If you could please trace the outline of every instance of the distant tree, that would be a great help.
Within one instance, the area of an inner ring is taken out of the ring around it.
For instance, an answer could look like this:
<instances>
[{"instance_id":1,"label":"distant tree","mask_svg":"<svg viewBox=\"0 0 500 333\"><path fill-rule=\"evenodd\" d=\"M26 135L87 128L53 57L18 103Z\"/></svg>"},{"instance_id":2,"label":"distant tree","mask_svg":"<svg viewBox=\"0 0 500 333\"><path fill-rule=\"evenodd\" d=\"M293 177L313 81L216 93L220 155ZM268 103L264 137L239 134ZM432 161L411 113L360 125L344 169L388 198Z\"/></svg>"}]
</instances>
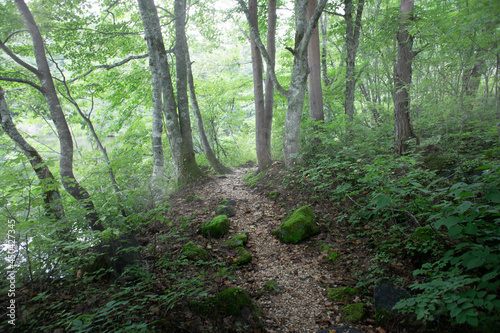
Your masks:
<instances>
[{"instance_id":1,"label":"distant tree","mask_svg":"<svg viewBox=\"0 0 500 333\"><path fill-rule=\"evenodd\" d=\"M189 113L187 94L187 69L185 48L181 46L176 50L177 60L184 64L178 66L182 73L177 76L181 81L177 91L181 95L179 101L181 105L178 111L167 55L164 44L157 10L153 0L138 0L138 5L144 27L145 37L148 46L150 61L150 68L153 80L153 89L155 98L159 98L161 93L162 109L166 119L166 126L172 154L177 181L181 184L187 183L204 177L203 173L196 163L193 149L190 126L187 120ZM184 26L185 10L176 19L178 25ZM175 4L177 8L185 7L185 2ZM176 28L176 33L183 33ZM186 88L186 93L181 92ZM157 99L154 103L160 103Z\"/></svg>"},{"instance_id":2,"label":"distant tree","mask_svg":"<svg viewBox=\"0 0 500 333\"><path fill-rule=\"evenodd\" d=\"M351 122L354 117L354 106L355 88L357 80L357 76L355 74L356 56L359 44L359 40L362 16L364 5L364 0L359 0L355 18L353 18L354 10L353 0L344 0L345 10L344 18L346 22L346 76L345 99L345 113Z\"/></svg>"},{"instance_id":3,"label":"distant tree","mask_svg":"<svg viewBox=\"0 0 500 333\"><path fill-rule=\"evenodd\" d=\"M287 111L285 121L283 154L286 168L300 162L300 133L301 121L307 83L307 78L309 71L307 59L307 49L312 33L326 4L327 0L320 0L311 18L307 21L307 10L308 0L300 0L296 1L295 6L296 27L294 48L286 48L293 54L294 58L292 73L290 81L290 87L287 91L279 84L274 69L274 64L260 38L258 29L251 17L244 0L237 0L247 17L249 23L250 31L261 54L265 61L275 87L288 101Z\"/></svg>"},{"instance_id":4,"label":"distant tree","mask_svg":"<svg viewBox=\"0 0 500 333\"><path fill-rule=\"evenodd\" d=\"M308 62L310 71L308 79L309 91L309 111L310 117L316 121L324 121L323 98L321 79L321 64L320 47L318 23L312 30L311 38L308 47ZM307 18L310 19L314 12L317 6L317 0L309 0L307 10Z\"/></svg>"},{"instance_id":5,"label":"distant tree","mask_svg":"<svg viewBox=\"0 0 500 333\"><path fill-rule=\"evenodd\" d=\"M412 80L412 63L413 59L416 54L413 50L413 36L408 32L408 28L413 18L414 0L401 0L399 23L399 30L397 35L398 49L398 55L394 78L395 78L394 111L394 118L395 122L394 129L395 135L394 150L397 155L402 155L406 149L406 142L411 138L416 138L418 144L419 140L414 132L410 117L410 101L409 86Z\"/></svg>"}]
</instances>

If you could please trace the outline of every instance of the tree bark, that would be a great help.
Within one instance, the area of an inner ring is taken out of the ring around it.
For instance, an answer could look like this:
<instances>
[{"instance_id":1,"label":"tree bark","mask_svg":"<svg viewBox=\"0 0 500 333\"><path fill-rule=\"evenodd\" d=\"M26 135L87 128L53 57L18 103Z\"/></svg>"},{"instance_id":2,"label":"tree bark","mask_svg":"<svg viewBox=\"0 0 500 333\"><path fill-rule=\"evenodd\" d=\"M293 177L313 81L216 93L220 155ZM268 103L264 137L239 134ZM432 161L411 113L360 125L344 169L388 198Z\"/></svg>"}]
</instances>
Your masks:
<instances>
[{"instance_id":1,"label":"tree bark","mask_svg":"<svg viewBox=\"0 0 500 333\"><path fill-rule=\"evenodd\" d=\"M321 65L320 52L319 31L317 23L312 32L311 38L308 45L308 63L310 71L308 80L309 84L309 113L312 120L319 121L324 121L323 98L321 82ZM307 18L310 19L317 5L317 0L309 0L307 11Z\"/></svg>"},{"instance_id":2,"label":"tree bark","mask_svg":"<svg viewBox=\"0 0 500 333\"><path fill-rule=\"evenodd\" d=\"M267 127L265 114L266 114L264 99L263 76L263 69L262 58L258 47L252 34L250 34L251 55L253 72L254 94L255 115L256 123L256 151L258 163L258 170L259 172L267 169L272 162L270 152L270 148L266 144L266 139L265 132ZM248 9L252 22L251 24L258 28L257 0L249 0Z\"/></svg>"},{"instance_id":3,"label":"tree bark","mask_svg":"<svg viewBox=\"0 0 500 333\"><path fill-rule=\"evenodd\" d=\"M39 80L53 121L57 130L60 144L60 173L63 185L68 193L84 206L87 211L86 217L92 230L104 230L96 212L93 202L91 201L89 193L79 183L75 178L73 171L73 143L70 131L57 94L49 67L45 52L45 46L42 37L34 19L28 7L23 0L15 0L17 7L32 38L34 52L37 68L25 67L34 73Z\"/></svg>"},{"instance_id":4,"label":"tree bark","mask_svg":"<svg viewBox=\"0 0 500 333\"><path fill-rule=\"evenodd\" d=\"M193 112L195 116L197 123L198 133L207 159L214 170L218 174L227 174L232 172L232 170L224 165L218 160L213 151L210 145L205 132L202 117L200 112L195 90L190 59L188 53L188 84Z\"/></svg>"},{"instance_id":5,"label":"tree bark","mask_svg":"<svg viewBox=\"0 0 500 333\"><path fill-rule=\"evenodd\" d=\"M294 49L288 48L294 56L294 61L289 91L284 90L279 83L276 77L274 69L274 63L271 59L260 38L257 26L254 24L249 12L243 0L238 0L239 4L246 14L251 34L254 39L257 46L268 67L274 86L288 100L287 115L286 113L284 136L284 146L283 150L285 166L290 167L300 162L300 129L302 113L304 103L308 71L307 53L307 49L312 32L326 4L327 0L320 0L320 1L311 18L307 21L307 6L308 0L300 0L296 1L296 26L295 45Z\"/></svg>"},{"instance_id":6,"label":"tree bark","mask_svg":"<svg viewBox=\"0 0 500 333\"><path fill-rule=\"evenodd\" d=\"M418 145L420 141L414 132L409 113L410 101L409 87L412 80L412 62L415 54L412 49L413 43L413 36L408 33L408 26L413 18L414 0L401 0L401 6L399 30L397 35L398 49L398 57L396 65L395 78L394 116L395 122L394 128L395 136L394 150L396 155L403 155L407 147L406 142L411 138L416 138Z\"/></svg>"},{"instance_id":7,"label":"tree bark","mask_svg":"<svg viewBox=\"0 0 500 333\"><path fill-rule=\"evenodd\" d=\"M44 196L44 200L46 213L49 218L55 218L59 220L64 217L64 212L61 200L61 196L55 178L36 149L27 142L18 131L11 117L2 87L0 85L0 120L1 126L6 134L13 140L27 158L36 174L40 182Z\"/></svg>"},{"instance_id":8,"label":"tree bark","mask_svg":"<svg viewBox=\"0 0 500 333\"><path fill-rule=\"evenodd\" d=\"M177 106L169 66L162 35L157 10L153 0L138 0L138 5L143 24L150 57L150 68L153 78L159 78L159 82L155 81L153 89L159 89L156 85L160 85L163 97L162 109L166 119L166 126L173 159L175 175L179 184L184 184L204 177L203 173L196 163L192 146L192 138L190 145L189 141L184 140L180 124L180 117L177 112ZM186 117L186 111L183 111L182 117ZM187 127L186 123L183 119L183 126ZM186 103L188 99L184 99L182 103ZM185 105L183 105L181 110L185 110ZM185 128L185 135L187 135L186 128ZM183 73L187 73L187 69Z\"/></svg>"},{"instance_id":9,"label":"tree bark","mask_svg":"<svg viewBox=\"0 0 500 333\"><path fill-rule=\"evenodd\" d=\"M353 4L353 0L344 0L345 8L345 13L344 17L346 22L346 49L347 53L346 58L346 77L345 100L345 113L351 122L354 118L354 110L355 88L357 79L355 75L355 70L356 56L359 43L359 39L362 15L364 6L364 0L359 0L355 19L352 18L354 11Z\"/></svg>"}]
</instances>

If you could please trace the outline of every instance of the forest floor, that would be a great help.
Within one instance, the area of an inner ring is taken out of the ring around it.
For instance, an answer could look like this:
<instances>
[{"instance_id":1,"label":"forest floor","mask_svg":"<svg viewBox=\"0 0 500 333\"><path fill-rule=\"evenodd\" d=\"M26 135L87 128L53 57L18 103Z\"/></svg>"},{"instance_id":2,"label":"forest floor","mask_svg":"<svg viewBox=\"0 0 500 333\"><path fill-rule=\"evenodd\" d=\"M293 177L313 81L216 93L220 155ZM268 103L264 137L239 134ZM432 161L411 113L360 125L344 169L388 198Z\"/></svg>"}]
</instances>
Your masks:
<instances>
[{"instance_id":1,"label":"forest floor","mask_svg":"<svg viewBox=\"0 0 500 333\"><path fill-rule=\"evenodd\" d=\"M357 237L349 237L348 224L330 224L340 213L333 207L310 201L291 191L287 191L277 183L268 182L266 186L252 189L244 183L243 176L254 168L236 168L232 174L212 178L204 183L185 188L175 193L170 201L173 208L168 218L180 220L184 216L190 216L191 240L209 252L214 259L230 263L234 255L231 248L224 245L223 240L243 232L249 233L249 240L245 247L253 254L251 263L236 269L228 276L217 276L211 283L212 293L234 286L245 289L262 311L259 327L257 318L248 318L245 322L228 318L214 323L213 319L202 318L188 312L189 326L208 331L237 331L236 326L246 332L315 332L332 327L355 328L363 332L386 332L382 327L376 327L372 307L367 305L365 319L355 324L347 324L341 310L348 303L372 304L370 292L361 292L348 301L334 301L326 297L328 287L356 286L359 278L366 273L370 258L362 245L363 240ZM298 244L283 244L271 234L293 210L304 205L309 205L318 217L318 224L330 225L318 235ZM217 206L225 199L231 199L236 201L229 233L222 239L208 239L196 234L200 224L214 217ZM281 168L279 164L268 171L268 178L278 181ZM266 292L265 284L275 280L275 289ZM280 194L274 199L269 198L270 191L276 191ZM184 200L189 195L196 197L191 203ZM333 252L337 253L333 259L328 255Z\"/></svg>"}]
</instances>

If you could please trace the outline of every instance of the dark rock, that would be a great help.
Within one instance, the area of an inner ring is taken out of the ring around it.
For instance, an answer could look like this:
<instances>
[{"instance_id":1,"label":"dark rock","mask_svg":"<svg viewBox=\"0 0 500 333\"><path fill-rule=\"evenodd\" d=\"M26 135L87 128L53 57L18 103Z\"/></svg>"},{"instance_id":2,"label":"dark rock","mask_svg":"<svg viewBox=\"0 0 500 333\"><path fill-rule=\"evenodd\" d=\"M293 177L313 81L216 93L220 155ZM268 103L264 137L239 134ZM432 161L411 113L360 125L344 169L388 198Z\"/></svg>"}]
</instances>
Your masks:
<instances>
[{"instance_id":1,"label":"dark rock","mask_svg":"<svg viewBox=\"0 0 500 333\"><path fill-rule=\"evenodd\" d=\"M236 200L230 199L228 199L226 203L227 206L234 206L232 207L236 206L237 203Z\"/></svg>"},{"instance_id":2,"label":"dark rock","mask_svg":"<svg viewBox=\"0 0 500 333\"><path fill-rule=\"evenodd\" d=\"M331 327L326 329L318 331L317 333L333 333L331 332L340 333L364 333L361 331L353 328L347 327Z\"/></svg>"},{"instance_id":3,"label":"dark rock","mask_svg":"<svg viewBox=\"0 0 500 333\"><path fill-rule=\"evenodd\" d=\"M219 205L216 211L216 214L219 215L226 215L227 217L231 217L235 216L234 210L231 207L223 205Z\"/></svg>"},{"instance_id":4,"label":"dark rock","mask_svg":"<svg viewBox=\"0 0 500 333\"><path fill-rule=\"evenodd\" d=\"M374 286L374 305L377 310L383 310L390 311L395 314L398 314L397 310L393 310L393 308L399 300L407 298L411 296L409 292L403 288L396 286L388 279L382 279Z\"/></svg>"}]
</instances>

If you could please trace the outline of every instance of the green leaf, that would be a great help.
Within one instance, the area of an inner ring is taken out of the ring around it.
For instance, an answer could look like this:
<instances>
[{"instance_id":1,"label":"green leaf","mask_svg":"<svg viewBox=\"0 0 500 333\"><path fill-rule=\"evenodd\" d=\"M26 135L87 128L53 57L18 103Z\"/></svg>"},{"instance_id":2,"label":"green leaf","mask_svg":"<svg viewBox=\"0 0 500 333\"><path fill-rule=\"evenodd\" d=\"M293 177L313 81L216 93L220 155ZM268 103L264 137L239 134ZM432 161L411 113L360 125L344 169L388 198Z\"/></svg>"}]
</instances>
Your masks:
<instances>
[{"instance_id":1,"label":"green leaf","mask_svg":"<svg viewBox=\"0 0 500 333\"><path fill-rule=\"evenodd\" d=\"M498 192L494 193L489 193L485 195L485 199L493 203L500 203L500 193Z\"/></svg>"},{"instance_id":2,"label":"green leaf","mask_svg":"<svg viewBox=\"0 0 500 333\"><path fill-rule=\"evenodd\" d=\"M448 234L450 237L455 238L460 238L461 236L461 234L464 228L463 227L459 225L456 225L449 229Z\"/></svg>"},{"instance_id":3,"label":"green leaf","mask_svg":"<svg viewBox=\"0 0 500 333\"><path fill-rule=\"evenodd\" d=\"M472 206L472 202L468 201L464 201L462 204L455 208L455 212L459 214L463 214L466 211Z\"/></svg>"},{"instance_id":4,"label":"green leaf","mask_svg":"<svg viewBox=\"0 0 500 333\"><path fill-rule=\"evenodd\" d=\"M449 229L462 221L462 219L458 217L454 216L451 217L443 218L440 219L434 223L434 227L437 229L443 225L447 227Z\"/></svg>"},{"instance_id":5,"label":"green leaf","mask_svg":"<svg viewBox=\"0 0 500 333\"><path fill-rule=\"evenodd\" d=\"M389 195L379 194L373 199L373 201L379 210L387 206L391 200L391 198Z\"/></svg>"}]
</instances>

